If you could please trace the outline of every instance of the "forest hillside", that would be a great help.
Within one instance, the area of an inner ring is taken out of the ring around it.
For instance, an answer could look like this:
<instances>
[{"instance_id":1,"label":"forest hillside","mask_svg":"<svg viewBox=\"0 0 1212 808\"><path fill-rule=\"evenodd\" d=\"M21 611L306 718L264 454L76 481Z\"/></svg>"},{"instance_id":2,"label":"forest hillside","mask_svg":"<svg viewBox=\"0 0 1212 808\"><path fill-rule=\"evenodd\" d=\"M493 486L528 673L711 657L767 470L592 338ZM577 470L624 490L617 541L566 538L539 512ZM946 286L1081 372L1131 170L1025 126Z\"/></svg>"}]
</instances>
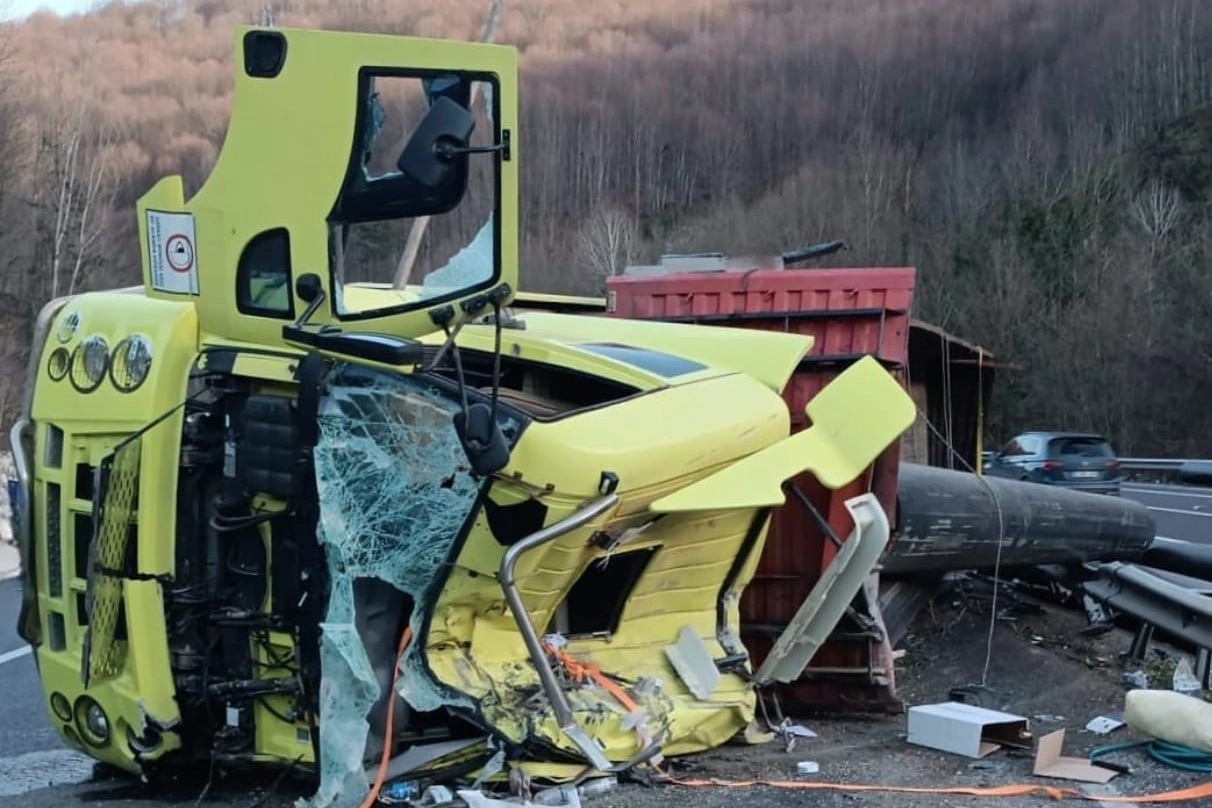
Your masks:
<instances>
[{"instance_id":1,"label":"forest hillside","mask_svg":"<svg viewBox=\"0 0 1212 808\"><path fill-rule=\"evenodd\" d=\"M1212 228L1212 4L1204 0L630 0L506 0L494 40L520 48L522 71L523 280L530 291L593 292L624 265L672 251L774 252L819 240L842 238L852 247L823 265L915 265L919 271L918 315L978 342L1022 369L1000 374L988 439L1025 427L1104 430L1125 454L1212 454ZM223 138L229 101L233 25L255 23L479 39L489 0L156 0L116 2L64 19L46 13L0 27L0 333L5 339L0 411L7 423L19 399L27 335L38 307L55 294L138 282L133 200L161 175L180 172L192 189L205 177Z\"/></svg>"}]
</instances>

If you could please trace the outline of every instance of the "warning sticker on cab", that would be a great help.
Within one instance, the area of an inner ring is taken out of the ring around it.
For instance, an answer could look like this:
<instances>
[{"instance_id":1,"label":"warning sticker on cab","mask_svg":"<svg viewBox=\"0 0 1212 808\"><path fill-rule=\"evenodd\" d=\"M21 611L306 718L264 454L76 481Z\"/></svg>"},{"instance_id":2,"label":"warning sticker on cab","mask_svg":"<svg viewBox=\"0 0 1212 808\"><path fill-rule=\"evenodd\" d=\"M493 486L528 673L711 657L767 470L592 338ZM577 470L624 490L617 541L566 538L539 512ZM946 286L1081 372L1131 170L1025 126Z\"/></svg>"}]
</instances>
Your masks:
<instances>
[{"instance_id":1,"label":"warning sticker on cab","mask_svg":"<svg viewBox=\"0 0 1212 808\"><path fill-rule=\"evenodd\" d=\"M148 211L146 215L148 255L152 288L158 291L177 294L199 294L199 289L196 256L196 247L194 218L192 214Z\"/></svg>"}]
</instances>

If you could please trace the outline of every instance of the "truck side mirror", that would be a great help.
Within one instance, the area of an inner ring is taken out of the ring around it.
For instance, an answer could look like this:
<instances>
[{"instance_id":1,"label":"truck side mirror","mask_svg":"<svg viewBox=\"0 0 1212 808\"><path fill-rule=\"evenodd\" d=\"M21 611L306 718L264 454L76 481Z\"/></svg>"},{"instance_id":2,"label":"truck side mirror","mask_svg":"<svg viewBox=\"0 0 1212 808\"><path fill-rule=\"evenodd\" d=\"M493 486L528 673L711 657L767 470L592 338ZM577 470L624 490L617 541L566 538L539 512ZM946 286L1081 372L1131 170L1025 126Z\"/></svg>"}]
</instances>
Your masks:
<instances>
[{"instance_id":1,"label":"truck side mirror","mask_svg":"<svg viewBox=\"0 0 1212 808\"><path fill-rule=\"evenodd\" d=\"M404 174L427 188L438 189L444 185L452 172L468 159L468 142L474 128L475 122L471 112L446 96L439 96L435 101L413 133L397 161L397 168Z\"/></svg>"}]
</instances>

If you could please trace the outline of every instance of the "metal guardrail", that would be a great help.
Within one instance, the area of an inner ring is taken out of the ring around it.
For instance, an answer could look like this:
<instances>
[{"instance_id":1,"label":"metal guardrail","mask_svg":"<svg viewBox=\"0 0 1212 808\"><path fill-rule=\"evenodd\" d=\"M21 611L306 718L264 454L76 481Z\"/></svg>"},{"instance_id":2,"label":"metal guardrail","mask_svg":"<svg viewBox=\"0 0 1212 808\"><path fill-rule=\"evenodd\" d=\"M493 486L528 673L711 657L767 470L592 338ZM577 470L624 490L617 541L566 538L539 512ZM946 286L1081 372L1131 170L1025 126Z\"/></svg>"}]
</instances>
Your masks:
<instances>
[{"instance_id":1,"label":"metal guardrail","mask_svg":"<svg viewBox=\"0 0 1212 808\"><path fill-rule=\"evenodd\" d=\"M1136 457L1120 457L1119 459L1122 469L1137 471L1178 471L1186 467L1198 466L1206 468L1212 468L1212 459L1194 458L1158 458ZM992 451L984 451L983 460L987 463L996 453Z\"/></svg>"},{"instance_id":2,"label":"metal guardrail","mask_svg":"<svg viewBox=\"0 0 1212 808\"><path fill-rule=\"evenodd\" d=\"M1212 687L1212 599L1191 587L1189 583L1207 583L1198 581L1188 582L1187 586L1164 578L1161 571L1121 562L1085 565L1096 577L1082 583L1083 590L1098 602L1115 610L1132 616L1142 621L1130 653L1134 658L1144 659L1154 626L1173 637L1182 639L1194 646L1197 653L1196 676L1205 688Z\"/></svg>"},{"instance_id":3,"label":"metal guardrail","mask_svg":"<svg viewBox=\"0 0 1212 808\"><path fill-rule=\"evenodd\" d=\"M1126 471L1145 476L1151 476L1155 479L1167 479L1194 486L1212 486L1212 459L1194 458L1120 458L1122 468Z\"/></svg>"},{"instance_id":4,"label":"metal guardrail","mask_svg":"<svg viewBox=\"0 0 1212 808\"><path fill-rule=\"evenodd\" d=\"M1147 458L1119 458L1122 468L1128 470L1155 471L1178 471L1185 465L1193 463L1206 463L1212 466L1212 460L1194 459Z\"/></svg>"},{"instance_id":5,"label":"metal guardrail","mask_svg":"<svg viewBox=\"0 0 1212 808\"><path fill-rule=\"evenodd\" d=\"M1118 562L1093 565L1097 577L1083 583L1083 589L1099 602L1163 629L1174 636L1182 637L1198 647L1212 648L1212 599L1170 581L1140 566Z\"/></svg>"}]
</instances>

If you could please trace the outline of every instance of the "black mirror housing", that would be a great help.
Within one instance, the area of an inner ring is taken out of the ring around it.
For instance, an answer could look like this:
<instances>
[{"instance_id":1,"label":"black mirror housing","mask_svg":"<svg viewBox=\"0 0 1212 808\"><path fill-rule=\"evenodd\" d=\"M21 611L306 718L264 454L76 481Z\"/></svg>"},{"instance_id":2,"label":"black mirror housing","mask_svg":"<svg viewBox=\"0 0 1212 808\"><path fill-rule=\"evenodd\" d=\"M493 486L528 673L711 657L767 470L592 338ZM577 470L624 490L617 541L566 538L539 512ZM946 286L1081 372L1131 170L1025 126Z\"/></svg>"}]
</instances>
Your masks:
<instances>
[{"instance_id":1,"label":"black mirror housing","mask_svg":"<svg viewBox=\"0 0 1212 808\"><path fill-rule=\"evenodd\" d=\"M459 163L465 163L469 157L462 150L466 149L475 125L474 117L471 112L446 96L438 96L410 138L397 161L397 168L410 179L428 188L437 189L444 185L452 171L459 169Z\"/></svg>"}]
</instances>

